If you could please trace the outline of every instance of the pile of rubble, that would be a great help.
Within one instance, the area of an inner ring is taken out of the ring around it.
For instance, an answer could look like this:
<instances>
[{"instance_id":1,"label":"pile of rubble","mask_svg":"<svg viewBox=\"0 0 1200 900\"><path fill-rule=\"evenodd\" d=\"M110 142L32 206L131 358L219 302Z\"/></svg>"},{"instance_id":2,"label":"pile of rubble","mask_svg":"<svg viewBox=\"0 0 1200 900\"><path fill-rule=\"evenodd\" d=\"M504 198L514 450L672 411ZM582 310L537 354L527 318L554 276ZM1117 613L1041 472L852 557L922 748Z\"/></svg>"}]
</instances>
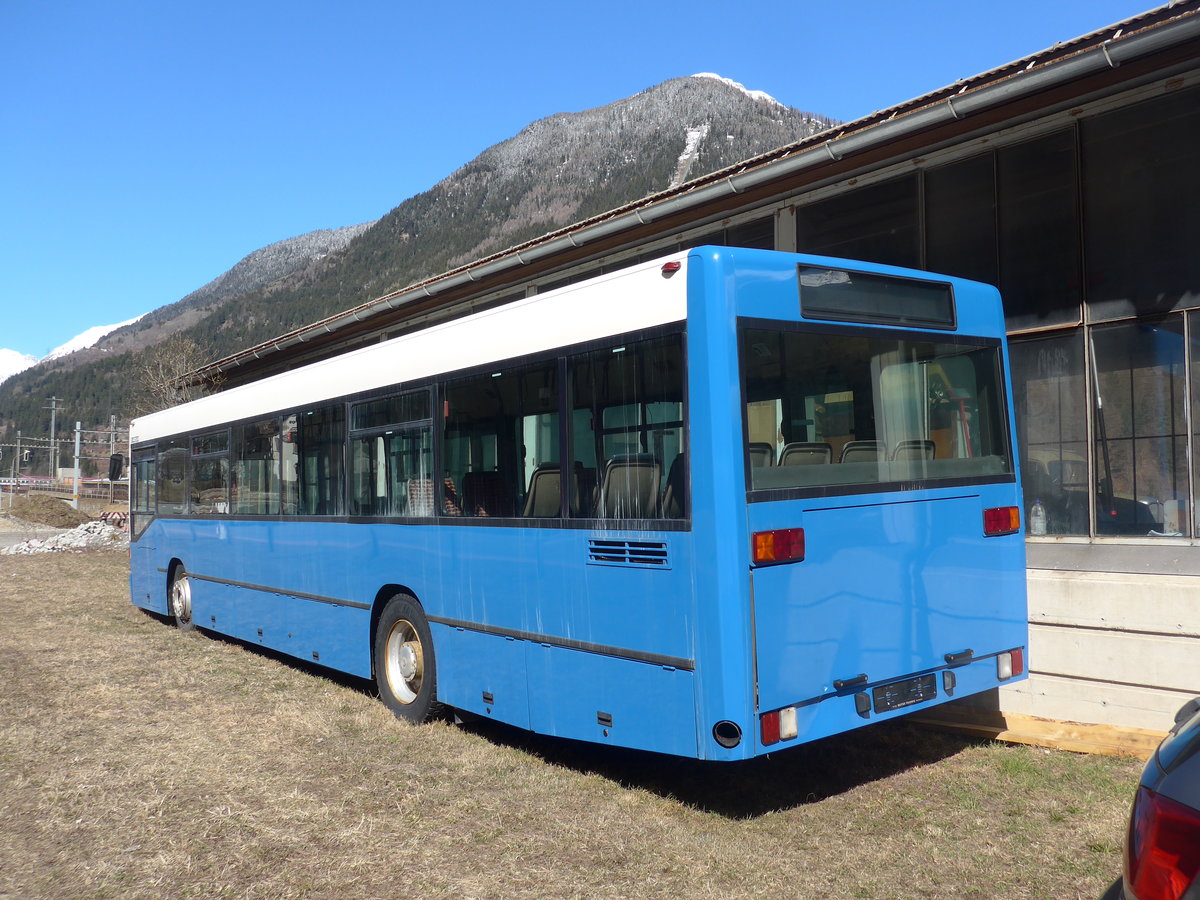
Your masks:
<instances>
[{"instance_id":1,"label":"pile of rubble","mask_svg":"<svg viewBox=\"0 0 1200 900\"><path fill-rule=\"evenodd\" d=\"M0 548L0 555L20 555L55 552L75 552L98 549L125 549L128 543L128 536L119 529L100 521L93 521L45 539L30 539L5 548Z\"/></svg>"}]
</instances>

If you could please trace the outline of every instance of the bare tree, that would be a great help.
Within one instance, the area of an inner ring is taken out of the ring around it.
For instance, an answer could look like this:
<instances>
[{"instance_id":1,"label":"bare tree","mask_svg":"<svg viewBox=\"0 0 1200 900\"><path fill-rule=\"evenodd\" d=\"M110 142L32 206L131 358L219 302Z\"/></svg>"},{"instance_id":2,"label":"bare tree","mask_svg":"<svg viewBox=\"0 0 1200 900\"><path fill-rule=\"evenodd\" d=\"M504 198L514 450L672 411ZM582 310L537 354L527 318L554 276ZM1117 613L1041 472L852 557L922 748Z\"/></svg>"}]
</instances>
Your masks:
<instances>
[{"instance_id":1,"label":"bare tree","mask_svg":"<svg viewBox=\"0 0 1200 900\"><path fill-rule=\"evenodd\" d=\"M133 368L135 383L132 402L135 415L143 415L193 400L219 389L221 383L196 378L193 373L211 361L211 354L195 341L183 335L175 334L166 340L144 351Z\"/></svg>"}]
</instances>

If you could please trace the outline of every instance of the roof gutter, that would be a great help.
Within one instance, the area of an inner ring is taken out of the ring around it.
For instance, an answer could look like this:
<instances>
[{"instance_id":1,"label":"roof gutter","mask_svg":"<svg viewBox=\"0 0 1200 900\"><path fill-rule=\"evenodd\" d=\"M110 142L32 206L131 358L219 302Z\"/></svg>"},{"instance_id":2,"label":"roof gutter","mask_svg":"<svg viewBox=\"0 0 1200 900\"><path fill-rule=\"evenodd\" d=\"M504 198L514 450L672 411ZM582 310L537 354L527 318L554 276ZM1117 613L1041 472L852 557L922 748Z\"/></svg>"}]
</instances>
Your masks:
<instances>
[{"instance_id":1,"label":"roof gutter","mask_svg":"<svg viewBox=\"0 0 1200 900\"><path fill-rule=\"evenodd\" d=\"M311 334L335 332L343 324L359 321L453 289L699 207L732 194L738 194L819 165L851 156L1067 83L1200 37L1200 14L1192 14L1124 36L1120 34L1090 48L1036 68L1036 55L1022 71L974 89L965 84L958 94L873 125L869 124L847 134L800 150L795 153L713 181L664 200L652 201L619 215L531 246L515 250L482 264L437 277L321 321L270 343L273 350L279 351L305 342ZM237 367L247 357L258 357L258 346L217 361L193 373L200 380Z\"/></svg>"}]
</instances>

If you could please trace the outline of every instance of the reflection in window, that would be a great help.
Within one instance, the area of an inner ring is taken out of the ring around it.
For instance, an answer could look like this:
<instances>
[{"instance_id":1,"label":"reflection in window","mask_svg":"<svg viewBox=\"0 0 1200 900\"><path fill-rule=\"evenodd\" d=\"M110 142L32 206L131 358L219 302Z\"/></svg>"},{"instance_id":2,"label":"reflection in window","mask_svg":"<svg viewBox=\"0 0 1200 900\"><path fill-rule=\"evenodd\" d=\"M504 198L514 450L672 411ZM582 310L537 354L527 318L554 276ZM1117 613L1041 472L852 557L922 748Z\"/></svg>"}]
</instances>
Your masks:
<instances>
[{"instance_id":1,"label":"reflection in window","mask_svg":"<svg viewBox=\"0 0 1200 900\"><path fill-rule=\"evenodd\" d=\"M308 516L334 516L343 514L344 473L343 448L345 429L345 409L341 404L287 416L283 420L281 456L285 514Z\"/></svg>"},{"instance_id":2,"label":"reflection in window","mask_svg":"<svg viewBox=\"0 0 1200 900\"><path fill-rule=\"evenodd\" d=\"M741 351L746 377L747 456L753 489L822 488L833 485L890 484L969 478L1002 478L1011 473L998 341L903 339L877 336L747 329L742 334Z\"/></svg>"},{"instance_id":3,"label":"reflection in window","mask_svg":"<svg viewBox=\"0 0 1200 900\"><path fill-rule=\"evenodd\" d=\"M517 516L537 518L558 517L561 505L558 364L553 362L526 368L482 374L446 386L446 417L444 427L442 480L444 514L491 518Z\"/></svg>"},{"instance_id":4,"label":"reflection in window","mask_svg":"<svg viewBox=\"0 0 1200 900\"><path fill-rule=\"evenodd\" d=\"M434 494L432 476L432 434L429 425L354 438L350 443L351 514L362 516L385 516L428 517L434 514Z\"/></svg>"},{"instance_id":5,"label":"reflection in window","mask_svg":"<svg viewBox=\"0 0 1200 900\"><path fill-rule=\"evenodd\" d=\"M1096 372L1095 397L1096 534L1153 535L1190 533L1186 457L1187 433L1185 418L1185 356L1181 319L1174 318L1158 322L1138 322L1094 328L1091 333Z\"/></svg>"},{"instance_id":6,"label":"reflection in window","mask_svg":"<svg viewBox=\"0 0 1200 900\"><path fill-rule=\"evenodd\" d=\"M131 467L131 536L136 539L146 528L156 512L156 455L151 451L135 453Z\"/></svg>"},{"instance_id":7,"label":"reflection in window","mask_svg":"<svg viewBox=\"0 0 1200 900\"><path fill-rule=\"evenodd\" d=\"M281 439L279 423L275 418L233 427L233 448L234 466L232 490L232 512L240 514L263 515L279 514L280 509L280 489L279 466Z\"/></svg>"},{"instance_id":8,"label":"reflection in window","mask_svg":"<svg viewBox=\"0 0 1200 900\"><path fill-rule=\"evenodd\" d=\"M168 441L159 444L157 471L157 490L158 512L163 515L181 514L186 510L187 492L187 474L189 451L188 441L184 440Z\"/></svg>"},{"instance_id":9,"label":"reflection in window","mask_svg":"<svg viewBox=\"0 0 1200 900\"><path fill-rule=\"evenodd\" d=\"M1087 452L1086 398L1083 331L1077 330L1065 335L1014 342L1010 348L1018 445L1022 455L1022 475L1026 522L1032 521L1030 515L1033 505L1040 500L1046 515L1046 533L1053 535L1087 535L1089 531L1089 490Z\"/></svg>"},{"instance_id":10,"label":"reflection in window","mask_svg":"<svg viewBox=\"0 0 1200 900\"><path fill-rule=\"evenodd\" d=\"M632 519L655 518L683 518L687 513L684 432L682 339L678 334L663 338L636 342L593 352L570 362L571 444L574 465L571 486L571 512L572 516Z\"/></svg>"}]
</instances>

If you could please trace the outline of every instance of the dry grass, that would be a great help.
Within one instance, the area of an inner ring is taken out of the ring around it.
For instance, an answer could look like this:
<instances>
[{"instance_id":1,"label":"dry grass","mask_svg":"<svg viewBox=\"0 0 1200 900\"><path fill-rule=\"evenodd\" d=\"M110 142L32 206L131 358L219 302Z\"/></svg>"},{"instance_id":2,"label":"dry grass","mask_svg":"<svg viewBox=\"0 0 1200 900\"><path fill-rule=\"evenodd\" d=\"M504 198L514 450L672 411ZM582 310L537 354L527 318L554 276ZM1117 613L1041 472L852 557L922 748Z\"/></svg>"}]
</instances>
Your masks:
<instances>
[{"instance_id":1,"label":"dry grass","mask_svg":"<svg viewBox=\"0 0 1200 900\"><path fill-rule=\"evenodd\" d=\"M6 558L0 566L0 898L201 898L567 897L1094 898L1119 873L1119 838L1140 763L967 741L898 724L877 726L740 766L722 767L543 739L495 726L406 726L395 721L362 685L211 637L182 634L128 605L125 557L115 553Z\"/></svg>"}]
</instances>

